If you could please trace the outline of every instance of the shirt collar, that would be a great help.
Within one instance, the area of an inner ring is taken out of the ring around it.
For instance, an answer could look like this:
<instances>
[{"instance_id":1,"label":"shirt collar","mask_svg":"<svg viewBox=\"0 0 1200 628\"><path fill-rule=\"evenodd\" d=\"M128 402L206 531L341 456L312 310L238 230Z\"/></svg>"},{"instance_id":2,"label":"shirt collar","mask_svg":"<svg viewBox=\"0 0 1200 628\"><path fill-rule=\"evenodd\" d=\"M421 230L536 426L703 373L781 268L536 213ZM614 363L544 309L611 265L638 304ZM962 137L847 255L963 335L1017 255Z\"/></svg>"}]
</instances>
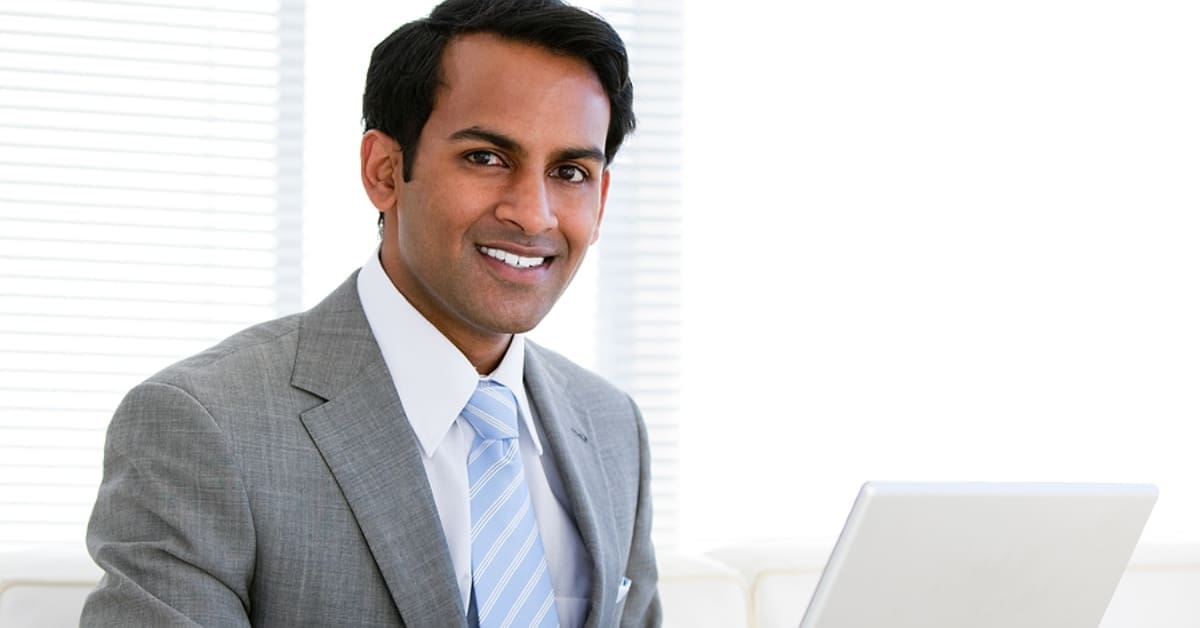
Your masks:
<instances>
[{"instance_id":1,"label":"shirt collar","mask_svg":"<svg viewBox=\"0 0 1200 628\"><path fill-rule=\"evenodd\" d=\"M481 377L463 354L407 301L392 283L383 269L376 251L361 269L357 279L357 287L365 315L378 345L408 419L425 456L432 457L474 392ZM495 370L485 377L507 386L516 396L522 424L539 456L543 451L533 421L523 381L525 344L523 334L514 334L508 349Z\"/></svg>"}]
</instances>

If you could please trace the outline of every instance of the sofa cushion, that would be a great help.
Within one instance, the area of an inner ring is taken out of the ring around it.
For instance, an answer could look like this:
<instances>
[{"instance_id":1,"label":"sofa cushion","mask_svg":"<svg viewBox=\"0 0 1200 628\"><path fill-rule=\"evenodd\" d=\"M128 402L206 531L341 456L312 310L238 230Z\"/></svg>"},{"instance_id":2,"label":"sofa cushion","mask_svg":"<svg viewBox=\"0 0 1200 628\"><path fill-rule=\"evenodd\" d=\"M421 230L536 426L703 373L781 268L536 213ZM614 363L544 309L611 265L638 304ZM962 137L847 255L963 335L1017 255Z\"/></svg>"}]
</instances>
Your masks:
<instances>
[{"instance_id":1,"label":"sofa cushion","mask_svg":"<svg viewBox=\"0 0 1200 628\"><path fill-rule=\"evenodd\" d=\"M821 573L828 553L785 543L763 543L718 548L707 555L735 569L748 584L752 628L795 628L799 625Z\"/></svg>"},{"instance_id":2,"label":"sofa cushion","mask_svg":"<svg viewBox=\"0 0 1200 628\"><path fill-rule=\"evenodd\" d=\"M82 604L101 576L101 572L82 548L63 546L49 546L17 552L0 553L0 626L6 628L61 627L78 626Z\"/></svg>"},{"instance_id":3,"label":"sofa cushion","mask_svg":"<svg viewBox=\"0 0 1200 628\"><path fill-rule=\"evenodd\" d=\"M658 557L659 573L659 587L664 613L664 628L748 628L748 608L746 602L746 591L742 578L733 569L707 557L661 553Z\"/></svg>"}]
</instances>

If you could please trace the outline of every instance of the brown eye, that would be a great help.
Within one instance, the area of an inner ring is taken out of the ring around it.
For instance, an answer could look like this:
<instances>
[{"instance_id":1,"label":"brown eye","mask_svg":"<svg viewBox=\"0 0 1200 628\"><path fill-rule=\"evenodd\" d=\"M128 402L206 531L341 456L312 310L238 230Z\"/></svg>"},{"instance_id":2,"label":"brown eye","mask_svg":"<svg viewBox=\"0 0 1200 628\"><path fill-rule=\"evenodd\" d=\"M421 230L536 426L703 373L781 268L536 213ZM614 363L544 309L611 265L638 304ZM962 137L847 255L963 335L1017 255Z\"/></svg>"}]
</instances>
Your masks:
<instances>
[{"instance_id":1,"label":"brown eye","mask_svg":"<svg viewBox=\"0 0 1200 628\"><path fill-rule=\"evenodd\" d=\"M551 176L562 179L571 183L580 183L584 181L588 178L586 171L577 166L571 165L563 165L557 167L552 170Z\"/></svg>"},{"instance_id":2,"label":"brown eye","mask_svg":"<svg viewBox=\"0 0 1200 628\"><path fill-rule=\"evenodd\" d=\"M476 165L487 166L501 166L505 165L500 156L493 152L489 151L480 150L478 151L473 151L465 155L466 160Z\"/></svg>"}]
</instances>

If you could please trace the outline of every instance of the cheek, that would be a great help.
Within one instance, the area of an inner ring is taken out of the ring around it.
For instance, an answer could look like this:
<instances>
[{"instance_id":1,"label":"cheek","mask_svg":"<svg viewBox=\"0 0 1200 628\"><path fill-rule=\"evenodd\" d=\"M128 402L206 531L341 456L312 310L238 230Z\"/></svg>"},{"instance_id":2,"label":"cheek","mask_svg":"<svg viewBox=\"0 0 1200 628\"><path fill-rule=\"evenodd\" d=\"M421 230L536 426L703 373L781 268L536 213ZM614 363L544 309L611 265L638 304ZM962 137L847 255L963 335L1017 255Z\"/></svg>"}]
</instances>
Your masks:
<instances>
[{"instance_id":1,"label":"cheek","mask_svg":"<svg viewBox=\"0 0 1200 628\"><path fill-rule=\"evenodd\" d=\"M580 255L598 238L599 218L600 214L598 208L589 207L585 208L579 208L569 212L565 215L560 212L559 219L559 228L570 243L573 249L577 249Z\"/></svg>"},{"instance_id":2,"label":"cheek","mask_svg":"<svg viewBox=\"0 0 1200 628\"><path fill-rule=\"evenodd\" d=\"M435 190L424 189L417 193L407 195L399 211L409 233L419 241L412 244L425 248L434 247L444 248L448 240L457 239L461 234L463 222L461 212L463 205L462 199L441 189Z\"/></svg>"},{"instance_id":3,"label":"cheek","mask_svg":"<svg viewBox=\"0 0 1200 628\"><path fill-rule=\"evenodd\" d=\"M489 214L496 201L497 193L481 186L464 184L440 189L436 195L431 196L428 202L427 217L430 223L436 223L438 229L444 233L458 237L469 231L481 218Z\"/></svg>"}]
</instances>

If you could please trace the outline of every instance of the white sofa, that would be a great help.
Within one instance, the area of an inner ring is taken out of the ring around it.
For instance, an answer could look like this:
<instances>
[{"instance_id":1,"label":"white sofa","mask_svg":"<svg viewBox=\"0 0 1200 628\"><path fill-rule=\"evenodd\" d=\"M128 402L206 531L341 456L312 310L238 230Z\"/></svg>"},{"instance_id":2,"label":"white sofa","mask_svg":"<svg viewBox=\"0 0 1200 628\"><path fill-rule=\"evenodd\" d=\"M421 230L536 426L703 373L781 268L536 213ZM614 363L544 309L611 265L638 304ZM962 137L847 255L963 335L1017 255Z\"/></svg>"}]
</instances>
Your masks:
<instances>
[{"instance_id":1,"label":"white sofa","mask_svg":"<svg viewBox=\"0 0 1200 628\"><path fill-rule=\"evenodd\" d=\"M667 556L661 561L662 587L666 624L669 628L696 628L740 626L751 628L796 628L820 576L827 553L789 544L759 544L723 548L709 552L704 562ZM1149 545L1137 549L1116 591L1100 628L1200 628L1200 545L1157 546ZM744 597L722 606L720 619L706 607L731 597L727 589L731 577L737 577ZM745 618L739 622L728 619L738 608L744 608ZM710 593L720 587L720 596Z\"/></svg>"},{"instance_id":2,"label":"white sofa","mask_svg":"<svg viewBox=\"0 0 1200 628\"><path fill-rule=\"evenodd\" d=\"M0 628L64 628L70 626L78 626L80 610L87 595L102 573L82 548L73 550L59 546L53 546L16 552L0 553Z\"/></svg>"},{"instance_id":3,"label":"white sofa","mask_svg":"<svg viewBox=\"0 0 1200 628\"><path fill-rule=\"evenodd\" d=\"M703 555L660 554L660 584L666 628L796 628L825 561L824 551L783 544L760 544L722 548ZM13 553L0 553L0 628L63 628L77 625L80 607L100 573L81 550L42 548ZM1115 594L1101 628L1200 628L1200 546L1145 546L1138 549Z\"/></svg>"}]
</instances>

